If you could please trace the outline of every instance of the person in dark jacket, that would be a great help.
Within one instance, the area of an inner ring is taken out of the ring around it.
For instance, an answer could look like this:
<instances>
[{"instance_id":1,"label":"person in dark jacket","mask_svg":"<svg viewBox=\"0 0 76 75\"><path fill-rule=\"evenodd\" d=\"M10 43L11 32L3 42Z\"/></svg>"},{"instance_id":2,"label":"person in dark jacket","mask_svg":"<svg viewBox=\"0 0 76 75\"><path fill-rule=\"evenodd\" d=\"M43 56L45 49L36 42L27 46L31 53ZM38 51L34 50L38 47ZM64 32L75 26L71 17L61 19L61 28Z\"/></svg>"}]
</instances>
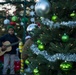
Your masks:
<instances>
[{"instance_id":1,"label":"person in dark jacket","mask_svg":"<svg viewBox=\"0 0 76 75\"><path fill-rule=\"evenodd\" d=\"M16 45L13 45L11 50L9 52L5 52L4 55L4 62L3 71L3 75L6 75L7 73L7 71L9 67L7 66L10 66L10 74L15 74L14 68L14 64L16 53L16 49L18 48L18 44L14 44ZM7 28L7 32L9 32L1 37L0 38L0 48L1 46L2 50L6 50L6 46L3 45L3 42L9 41L11 44L18 42L19 40L14 33L15 33L15 30L13 26L8 26Z\"/></svg>"}]
</instances>

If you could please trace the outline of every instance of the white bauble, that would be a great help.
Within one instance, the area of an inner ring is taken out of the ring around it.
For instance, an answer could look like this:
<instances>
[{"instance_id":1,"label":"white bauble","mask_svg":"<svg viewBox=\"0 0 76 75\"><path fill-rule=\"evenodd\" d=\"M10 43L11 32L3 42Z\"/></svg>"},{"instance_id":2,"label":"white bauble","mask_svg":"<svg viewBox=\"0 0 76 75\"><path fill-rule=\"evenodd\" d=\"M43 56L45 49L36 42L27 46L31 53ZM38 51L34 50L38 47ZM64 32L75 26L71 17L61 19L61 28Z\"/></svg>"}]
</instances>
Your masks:
<instances>
[{"instance_id":1,"label":"white bauble","mask_svg":"<svg viewBox=\"0 0 76 75\"><path fill-rule=\"evenodd\" d=\"M50 12L50 6L51 6L49 2L46 0L40 0L40 1L36 3L35 7L35 11L37 15L42 17L43 16L44 16Z\"/></svg>"}]
</instances>

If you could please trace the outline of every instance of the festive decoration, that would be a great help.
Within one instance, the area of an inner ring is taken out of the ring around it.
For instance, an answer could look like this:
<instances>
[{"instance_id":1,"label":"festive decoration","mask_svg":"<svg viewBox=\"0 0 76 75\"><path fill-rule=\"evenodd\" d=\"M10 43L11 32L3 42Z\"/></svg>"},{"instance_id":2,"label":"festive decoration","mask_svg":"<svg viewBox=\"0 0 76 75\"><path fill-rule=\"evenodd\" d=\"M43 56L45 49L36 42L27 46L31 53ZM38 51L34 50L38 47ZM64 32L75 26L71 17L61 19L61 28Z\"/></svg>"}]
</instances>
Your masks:
<instances>
[{"instance_id":1,"label":"festive decoration","mask_svg":"<svg viewBox=\"0 0 76 75\"><path fill-rule=\"evenodd\" d=\"M50 3L46 0L40 0L40 1L36 3L35 7L35 11L38 16L44 16L49 13L50 9Z\"/></svg>"},{"instance_id":2,"label":"festive decoration","mask_svg":"<svg viewBox=\"0 0 76 75\"><path fill-rule=\"evenodd\" d=\"M54 28L58 27L59 29L61 25L62 26L75 27L76 25L76 21L72 21L64 22L66 21L58 22L54 23L54 22L49 20L49 19L41 17L41 20L43 24L49 26L50 28L54 27Z\"/></svg>"},{"instance_id":3,"label":"festive decoration","mask_svg":"<svg viewBox=\"0 0 76 75\"><path fill-rule=\"evenodd\" d=\"M11 25L15 26L16 24L16 22L10 22L10 26Z\"/></svg>"},{"instance_id":4,"label":"festive decoration","mask_svg":"<svg viewBox=\"0 0 76 75\"><path fill-rule=\"evenodd\" d=\"M28 18L24 17L26 18L22 18L21 21L22 22L24 23L25 21L27 23L28 22Z\"/></svg>"},{"instance_id":5,"label":"festive decoration","mask_svg":"<svg viewBox=\"0 0 76 75\"><path fill-rule=\"evenodd\" d=\"M4 22L5 25L9 25L10 24L10 20L9 19L5 19Z\"/></svg>"},{"instance_id":6,"label":"festive decoration","mask_svg":"<svg viewBox=\"0 0 76 75\"><path fill-rule=\"evenodd\" d=\"M34 17L30 19L31 22L35 22L35 18Z\"/></svg>"},{"instance_id":7,"label":"festive decoration","mask_svg":"<svg viewBox=\"0 0 76 75\"><path fill-rule=\"evenodd\" d=\"M21 61L21 66L20 73L22 74L24 71L24 62L22 58Z\"/></svg>"},{"instance_id":8,"label":"festive decoration","mask_svg":"<svg viewBox=\"0 0 76 75\"><path fill-rule=\"evenodd\" d=\"M21 67L21 62L19 61L15 61L14 64L15 65L14 69L15 71L19 71Z\"/></svg>"},{"instance_id":9,"label":"festive decoration","mask_svg":"<svg viewBox=\"0 0 76 75\"><path fill-rule=\"evenodd\" d=\"M14 65L19 65L20 67L21 62L20 61L16 61L15 60Z\"/></svg>"},{"instance_id":10,"label":"festive decoration","mask_svg":"<svg viewBox=\"0 0 76 75\"><path fill-rule=\"evenodd\" d=\"M39 72L38 68L35 68L33 71L35 74Z\"/></svg>"},{"instance_id":11,"label":"festive decoration","mask_svg":"<svg viewBox=\"0 0 76 75\"><path fill-rule=\"evenodd\" d=\"M76 16L75 15L75 12L73 12L69 15L72 17Z\"/></svg>"},{"instance_id":12,"label":"festive decoration","mask_svg":"<svg viewBox=\"0 0 76 75\"><path fill-rule=\"evenodd\" d=\"M57 19L57 15L53 15L52 17L52 21L56 21Z\"/></svg>"},{"instance_id":13,"label":"festive decoration","mask_svg":"<svg viewBox=\"0 0 76 75\"><path fill-rule=\"evenodd\" d=\"M67 36L65 32L64 34L61 39L62 39L63 42L67 42L69 40L69 36L68 35Z\"/></svg>"},{"instance_id":14,"label":"festive decoration","mask_svg":"<svg viewBox=\"0 0 76 75\"><path fill-rule=\"evenodd\" d=\"M25 62L27 65L30 64L29 60L26 59Z\"/></svg>"},{"instance_id":15,"label":"festive decoration","mask_svg":"<svg viewBox=\"0 0 76 75\"><path fill-rule=\"evenodd\" d=\"M37 24L31 23L33 24L30 24L27 28L27 32L29 32L34 31L32 30L36 28Z\"/></svg>"},{"instance_id":16,"label":"festive decoration","mask_svg":"<svg viewBox=\"0 0 76 75\"><path fill-rule=\"evenodd\" d=\"M60 64L60 66L61 70L66 71L73 69L72 68L72 63L68 62L64 62Z\"/></svg>"},{"instance_id":17,"label":"festive decoration","mask_svg":"<svg viewBox=\"0 0 76 75\"><path fill-rule=\"evenodd\" d=\"M31 16L34 16L35 14L36 13L32 10L30 13Z\"/></svg>"},{"instance_id":18,"label":"festive decoration","mask_svg":"<svg viewBox=\"0 0 76 75\"><path fill-rule=\"evenodd\" d=\"M39 50L44 50L44 45L43 44L39 44L38 47Z\"/></svg>"},{"instance_id":19,"label":"festive decoration","mask_svg":"<svg viewBox=\"0 0 76 75\"><path fill-rule=\"evenodd\" d=\"M14 69L15 71L19 71L21 67L22 66L19 66L15 65Z\"/></svg>"},{"instance_id":20,"label":"festive decoration","mask_svg":"<svg viewBox=\"0 0 76 75\"><path fill-rule=\"evenodd\" d=\"M39 40L37 40L37 44L41 44L43 43Z\"/></svg>"},{"instance_id":21,"label":"festive decoration","mask_svg":"<svg viewBox=\"0 0 76 75\"><path fill-rule=\"evenodd\" d=\"M47 51L44 50L42 51L39 50L36 45L33 44L30 48L34 54L35 52L36 55L40 55L39 54L43 56L44 56L45 59L51 62L54 62L59 59L60 60L69 61L76 62L76 57L75 59L76 55L75 53L71 54L70 53L66 54L62 53L57 53L53 55L49 55L47 52Z\"/></svg>"},{"instance_id":22,"label":"festive decoration","mask_svg":"<svg viewBox=\"0 0 76 75\"><path fill-rule=\"evenodd\" d=\"M23 41L19 42L19 50L21 54L23 47L23 42L21 42Z\"/></svg>"},{"instance_id":23,"label":"festive decoration","mask_svg":"<svg viewBox=\"0 0 76 75\"><path fill-rule=\"evenodd\" d=\"M18 21L18 17L17 16L13 16L11 20L15 22Z\"/></svg>"}]
</instances>

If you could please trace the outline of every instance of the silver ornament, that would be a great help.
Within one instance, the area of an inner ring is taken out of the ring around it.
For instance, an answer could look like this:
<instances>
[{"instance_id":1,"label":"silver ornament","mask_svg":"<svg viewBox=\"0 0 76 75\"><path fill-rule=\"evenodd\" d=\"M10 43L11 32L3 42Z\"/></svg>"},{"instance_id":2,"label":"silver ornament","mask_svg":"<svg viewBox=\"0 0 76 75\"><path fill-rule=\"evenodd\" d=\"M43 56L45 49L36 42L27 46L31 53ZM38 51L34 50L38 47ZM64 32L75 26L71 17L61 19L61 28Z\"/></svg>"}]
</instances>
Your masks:
<instances>
[{"instance_id":1,"label":"silver ornament","mask_svg":"<svg viewBox=\"0 0 76 75\"><path fill-rule=\"evenodd\" d=\"M34 30L32 29L36 29L34 28L38 25L33 23L31 24L27 27L27 32L30 32Z\"/></svg>"},{"instance_id":2,"label":"silver ornament","mask_svg":"<svg viewBox=\"0 0 76 75\"><path fill-rule=\"evenodd\" d=\"M40 0L40 1L36 3L35 7L35 11L37 15L42 17L43 16L44 16L49 13L50 9L50 5L51 6L49 2L46 0L41 0L43 1Z\"/></svg>"}]
</instances>

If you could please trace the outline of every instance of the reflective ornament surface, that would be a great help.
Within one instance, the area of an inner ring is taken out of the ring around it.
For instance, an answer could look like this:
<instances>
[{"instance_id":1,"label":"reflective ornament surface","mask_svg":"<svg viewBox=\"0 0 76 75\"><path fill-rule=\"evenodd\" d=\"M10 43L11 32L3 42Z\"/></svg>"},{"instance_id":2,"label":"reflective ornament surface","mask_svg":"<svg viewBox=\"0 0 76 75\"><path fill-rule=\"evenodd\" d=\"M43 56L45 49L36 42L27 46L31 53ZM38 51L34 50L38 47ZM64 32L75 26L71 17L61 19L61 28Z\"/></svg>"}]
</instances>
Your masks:
<instances>
[{"instance_id":1,"label":"reflective ornament surface","mask_svg":"<svg viewBox=\"0 0 76 75\"><path fill-rule=\"evenodd\" d=\"M35 7L35 11L38 16L44 16L49 13L50 9L50 5L51 6L49 2L46 0L40 0L40 1L36 3Z\"/></svg>"},{"instance_id":2,"label":"reflective ornament surface","mask_svg":"<svg viewBox=\"0 0 76 75\"><path fill-rule=\"evenodd\" d=\"M34 29L36 29L34 28L38 25L33 23L31 24L27 27L27 32L29 32L33 30Z\"/></svg>"}]
</instances>

